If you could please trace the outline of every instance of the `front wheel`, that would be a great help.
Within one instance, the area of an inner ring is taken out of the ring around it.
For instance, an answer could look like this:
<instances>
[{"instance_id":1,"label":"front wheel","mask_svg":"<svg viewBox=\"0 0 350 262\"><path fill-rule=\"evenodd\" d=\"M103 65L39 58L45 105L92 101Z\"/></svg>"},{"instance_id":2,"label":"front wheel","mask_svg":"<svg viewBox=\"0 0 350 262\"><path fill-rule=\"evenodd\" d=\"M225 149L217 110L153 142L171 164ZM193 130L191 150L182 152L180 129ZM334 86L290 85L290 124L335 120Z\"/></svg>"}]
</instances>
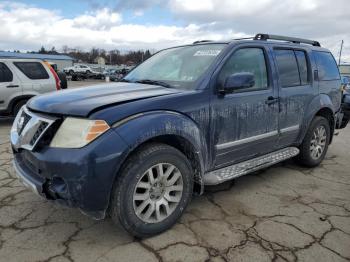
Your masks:
<instances>
[{"instance_id":1,"label":"front wheel","mask_svg":"<svg viewBox=\"0 0 350 262\"><path fill-rule=\"evenodd\" d=\"M137 237L143 238L158 234L168 229L175 224L178 219L182 214L190 201L192 195L193 183L192 170L190 162L179 150L164 144L149 144L139 150L129 158L114 186L110 210L112 219L117 223L119 221L128 232Z\"/></svg>"},{"instance_id":2,"label":"front wheel","mask_svg":"<svg viewBox=\"0 0 350 262\"><path fill-rule=\"evenodd\" d=\"M310 126L300 147L300 154L298 158L299 162L304 165L309 167L313 167L317 166L321 163L325 156L327 152L331 134L330 129L329 121L325 118L320 116L316 116L313 120Z\"/></svg>"}]
</instances>

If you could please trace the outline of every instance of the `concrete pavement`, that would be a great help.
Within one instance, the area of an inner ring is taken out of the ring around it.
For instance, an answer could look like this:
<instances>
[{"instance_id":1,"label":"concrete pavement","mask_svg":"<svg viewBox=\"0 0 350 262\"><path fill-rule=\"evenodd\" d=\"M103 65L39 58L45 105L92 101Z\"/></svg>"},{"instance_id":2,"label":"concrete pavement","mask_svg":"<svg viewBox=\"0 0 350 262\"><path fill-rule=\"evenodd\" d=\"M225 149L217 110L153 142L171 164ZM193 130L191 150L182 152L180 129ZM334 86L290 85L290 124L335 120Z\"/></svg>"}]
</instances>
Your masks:
<instances>
[{"instance_id":1,"label":"concrete pavement","mask_svg":"<svg viewBox=\"0 0 350 262\"><path fill-rule=\"evenodd\" d=\"M350 261L350 128L342 131L335 139L329 150L326 159L320 167L313 169L302 168L290 161L263 171L236 179L234 183L209 189L203 196L194 198L182 219L170 230L158 236L141 241L136 240L129 235L118 225L113 225L110 220L95 221L83 215L79 211L58 206L37 196L22 186L15 177L11 162L12 157L8 135L10 130L11 120L0 120L0 261L83 261L272 261Z\"/></svg>"}]
</instances>

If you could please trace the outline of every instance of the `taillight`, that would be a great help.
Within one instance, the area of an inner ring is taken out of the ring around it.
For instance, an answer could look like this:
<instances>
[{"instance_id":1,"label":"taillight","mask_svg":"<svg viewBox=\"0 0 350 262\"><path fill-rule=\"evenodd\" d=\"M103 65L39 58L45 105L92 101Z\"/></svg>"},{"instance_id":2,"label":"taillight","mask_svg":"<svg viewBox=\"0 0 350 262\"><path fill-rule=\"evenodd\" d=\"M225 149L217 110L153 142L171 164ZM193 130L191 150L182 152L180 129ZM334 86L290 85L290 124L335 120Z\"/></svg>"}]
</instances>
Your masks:
<instances>
[{"instance_id":1,"label":"taillight","mask_svg":"<svg viewBox=\"0 0 350 262\"><path fill-rule=\"evenodd\" d=\"M57 74L53 68L49 63L45 61L44 63L47 65L50 71L53 75L55 80L56 85L56 89L59 90L61 89L61 82Z\"/></svg>"}]
</instances>

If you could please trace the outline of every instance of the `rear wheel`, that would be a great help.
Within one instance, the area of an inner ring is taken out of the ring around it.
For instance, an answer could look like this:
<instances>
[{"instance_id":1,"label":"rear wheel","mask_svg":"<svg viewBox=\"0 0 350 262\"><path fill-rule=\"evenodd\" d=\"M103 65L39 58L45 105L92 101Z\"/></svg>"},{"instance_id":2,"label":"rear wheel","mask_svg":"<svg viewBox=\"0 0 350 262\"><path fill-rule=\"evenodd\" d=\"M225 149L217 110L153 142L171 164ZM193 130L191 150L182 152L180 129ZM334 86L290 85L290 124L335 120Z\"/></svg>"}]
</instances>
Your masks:
<instances>
[{"instance_id":1,"label":"rear wheel","mask_svg":"<svg viewBox=\"0 0 350 262\"><path fill-rule=\"evenodd\" d=\"M299 162L306 166L312 167L316 166L320 164L324 158L327 152L330 139L330 133L331 135L329 121L325 118L320 116L316 116L312 122L306 134L302 144L300 148Z\"/></svg>"},{"instance_id":2,"label":"rear wheel","mask_svg":"<svg viewBox=\"0 0 350 262\"><path fill-rule=\"evenodd\" d=\"M163 144L149 144L138 151L128 160L115 185L113 191L111 205L111 217L117 223L121 223L126 230L134 236L142 238L151 236L162 232L173 226L184 211L191 199L193 185L191 165L187 159L181 152L174 148Z\"/></svg>"},{"instance_id":3,"label":"rear wheel","mask_svg":"<svg viewBox=\"0 0 350 262\"><path fill-rule=\"evenodd\" d=\"M17 102L13 108L13 116L16 116L22 107L23 106L26 104L27 100L22 100L18 102Z\"/></svg>"},{"instance_id":4,"label":"rear wheel","mask_svg":"<svg viewBox=\"0 0 350 262\"><path fill-rule=\"evenodd\" d=\"M66 74L63 72L57 72L57 74L61 82L61 89L67 89L67 87L68 87Z\"/></svg>"}]
</instances>

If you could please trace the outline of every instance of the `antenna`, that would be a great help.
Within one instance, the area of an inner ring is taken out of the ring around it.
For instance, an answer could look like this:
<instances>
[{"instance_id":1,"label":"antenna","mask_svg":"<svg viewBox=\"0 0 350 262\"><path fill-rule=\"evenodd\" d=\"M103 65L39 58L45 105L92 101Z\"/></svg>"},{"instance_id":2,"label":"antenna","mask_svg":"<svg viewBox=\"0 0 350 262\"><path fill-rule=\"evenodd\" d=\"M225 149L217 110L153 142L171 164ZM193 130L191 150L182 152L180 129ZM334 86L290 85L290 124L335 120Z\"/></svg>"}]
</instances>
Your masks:
<instances>
[{"instance_id":1,"label":"antenna","mask_svg":"<svg viewBox=\"0 0 350 262\"><path fill-rule=\"evenodd\" d=\"M340 51L338 65L339 66L341 62L342 51L344 42L344 40L342 40L341 43Z\"/></svg>"}]
</instances>

